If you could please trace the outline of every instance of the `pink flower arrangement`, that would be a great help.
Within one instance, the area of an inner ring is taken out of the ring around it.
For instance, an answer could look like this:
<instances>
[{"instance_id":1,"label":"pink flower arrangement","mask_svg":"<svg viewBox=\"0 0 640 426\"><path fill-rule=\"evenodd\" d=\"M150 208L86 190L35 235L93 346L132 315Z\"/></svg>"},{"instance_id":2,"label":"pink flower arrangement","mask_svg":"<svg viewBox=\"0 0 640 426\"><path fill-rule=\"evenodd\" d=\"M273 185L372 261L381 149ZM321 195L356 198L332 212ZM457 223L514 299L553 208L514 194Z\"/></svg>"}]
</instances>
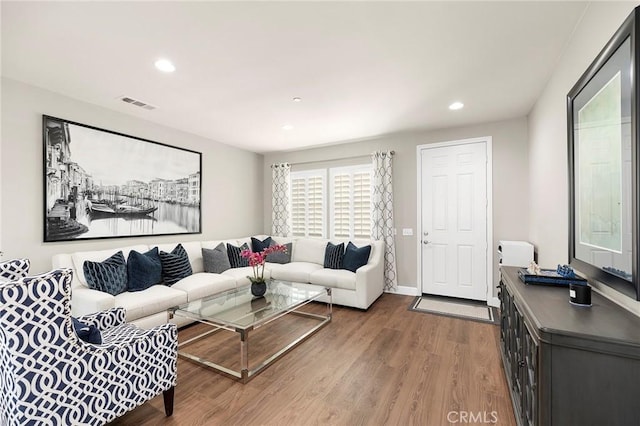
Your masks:
<instances>
[{"instance_id":1,"label":"pink flower arrangement","mask_svg":"<svg viewBox=\"0 0 640 426\"><path fill-rule=\"evenodd\" d=\"M286 245L272 245L259 252L252 252L250 249L242 250L240 254L242 258L247 258L249 262L249 266L253 267L253 277L247 277L253 282L264 282L264 269L266 258L269 254L276 252L281 252L286 253Z\"/></svg>"}]
</instances>

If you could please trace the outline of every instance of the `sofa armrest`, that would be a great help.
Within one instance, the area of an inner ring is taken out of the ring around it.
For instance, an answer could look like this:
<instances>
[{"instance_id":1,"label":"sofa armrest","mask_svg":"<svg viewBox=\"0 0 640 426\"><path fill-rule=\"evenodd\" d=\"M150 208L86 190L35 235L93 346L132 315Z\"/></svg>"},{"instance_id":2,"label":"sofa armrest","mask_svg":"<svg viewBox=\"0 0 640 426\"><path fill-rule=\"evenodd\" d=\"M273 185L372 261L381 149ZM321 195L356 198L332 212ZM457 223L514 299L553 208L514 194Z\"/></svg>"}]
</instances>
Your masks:
<instances>
[{"instance_id":1,"label":"sofa armrest","mask_svg":"<svg viewBox=\"0 0 640 426\"><path fill-rule=\"evenodd\" d=\"M71 305L72 315L77 317L98 312L107 310L115 307L115 297L107 293L94 290L84 287L77 287L72 290Z\"/></svg>"},{"instance_id":2,"label":"sofa armrest","mask_svg":"<svg viewBox=\"0 0 640 426\"><path fill-rule=\"evenodd\" d=\"M125 323L126 321L126 310L121 307L118 307L103 311L78 317L78 320L86 324L96 326L101 331L106 330Z\"/></svg>"},{"instance_id":3,"label":"sofa armrest","mask_svg":"<svg viewBox=\"0 0 640 426\"><path fill-rule=\"evenodd\" d=\"M356 269L356 289L359 306L365 306L368 308L384 291L384 277L383 262L373 262Z\"/></svg>"}]
</instances>

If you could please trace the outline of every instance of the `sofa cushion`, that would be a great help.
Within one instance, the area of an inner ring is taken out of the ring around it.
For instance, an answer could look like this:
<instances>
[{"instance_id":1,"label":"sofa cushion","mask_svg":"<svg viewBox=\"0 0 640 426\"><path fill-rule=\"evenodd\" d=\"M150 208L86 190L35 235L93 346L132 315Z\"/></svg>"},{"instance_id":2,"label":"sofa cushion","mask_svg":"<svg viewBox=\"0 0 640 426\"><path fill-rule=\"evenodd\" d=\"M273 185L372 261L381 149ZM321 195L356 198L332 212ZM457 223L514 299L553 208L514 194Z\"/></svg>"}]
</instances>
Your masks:
<instances>
[{"instance_id":1,"label":"sofa cushion","mask_svg":"<svg viewBox=\"0 0 640 426\"><path fill-rule=\"evenodd\" d=\"M371 245L367 245L362 247L357 247L351 242L349 242L346 249L343 261L343 265L344 269L354 272L360 267L366 265L368 261L371 250Z\"/></svg>"},{"instance_id":2,"label":"sofa cushion","mask_svg":"<svg viewBox=\"0 0 640 426\"><path fill-rule=\"evenodd\" d=\"M296 241L295 247L293 248L292 261L295 262L302 262L315 263L321 266L323 265L324 261L325 250L328 240L316 238L301 238Z\"/></svg>"},{"instance_id":3,"label":"sofa cushion","mask_svg":"<svg viewBox=\"0 0 640 426\"><path fill-rule=\"evenodd\" d=\"M344 243L342 243L335 245L328 241L325 251L324 264L324 268L335 269L342 269L343 265L344 251Z\"/></svg>"},{"instance_id":4,"label":"sofa cushion","mask_svg":"<svg viewBox=\"0 0 640 426\"><path fill-rule=\"evenodd\" d=\"M252 267L247 266L247 267L232 268L222 273L222 275L232 277L237 280L237 279L242 278L249 276L253 277L254 273ZM270 269L267 267L265 267L264 274L264 279L271 279Z\"/></svg>"},{"instance_id":5,"label":"sofa cushion","mask_svg":"<svg viewBox=\"0 0 640 426\"><path fill-rule=\"evenodd\" d=\"M221 242L214 249L202 248L202 255L204 267L204 272L219 274L231 268L225 244Z\"/></svg>"},{"instance_id":6,"label":"sofa cushion","mask_svg":"<svg viewBox=\"0 0 640 426\"><path fill-rule=\"evenodd\" d=\"M164 311L171 307L186 303L188 300L187 292L162 285L155 285L140 292L125 292L115 296L115 307L122 307L126 309L126 320L128 322Z\"/></svg>"},{"instance_id":7,"label":"sofa cushion","mask_svg":"<svg viewBox=\"0 0 640 426\"><path fill-rule=\"evenodd\" d=\"M202 272L200 273L194 274L181 280L174 284L171 288L184 291L187 295L187 299L189 302L232 289L236 288L236 282L234 278L227 275Z\"/></svg>"},{"instance_id":8,"label":"sofa cushion","mask_svg":"<svg viewBox=\"0 0 640 426\"><path fill-rule=\"evenodd\" d=\"M292 243L285 244L281 244L285 246L285 252L279 251L274 252L269 254L265 257L266 262L283 264L291 262ZM271 246L280 245L272 240Z\"/></svg>"},{"instance_id":9,"label":"sofa cushion","mask_svg":"<svg viewBox=\"0 0 640 426\"><path fill-rule=\"evenodd\" d=\"M83 272L88 284L89 288L95 290L108 293L115 296L127 290L127 268L125 259L122 251L119 251L107 259L101 262L85 261L83 265Z\"/></svg>"},{"instance_id":10,"label":"sofa cushion","mask_svg":"<svg viewBox=\"0 0 640 426\"><path fill-rule=\"evenodd\" d=\"M180 280L192 274L192 270L187 253L181 244L179 244L169 253L160 250L160 256L162 264L162 273L165 284L171 286Z\"/></svg>"},{"instance_id":11,"label":"sofa cushion","mask_svg":"<svg viewBox=\"0 0 640 426\"><path fill-rule=\"evenodd\" d=\"M314 284L329 287L339 288L351 290L355 290L356 286L356 277L355 273L344 269L328 269L326 268L315 271L310 274L310 281Z\"/></svg>"},{"instance_id":12,"label":"sofa cushion","mask_svg":"<svg viewBox=\"0 0 640 426\"><path fill-rule=\"evenodd\" d=\"M140 291L162 282L162 265L158 248L154 248L144 253L133 250L129 253L127 261L128 291Z\"/></svg>"},{"instance_id":13,"label":"sofa cushion","mask_svg":"<svg viewBox=\"0 0 640 426\"><path fill-rule=\"evenodd\" d=\"M269 264L268 267L272 278L277 279L295 282L310 283L310 274L315 271L322 269L324 267L320 264L308 262L294 262L286 264Z\"/></svg>"},{"instance_id":14,"label":"sofa cushion","mask_svg":"<svg viewBox=\"0 0 640 426\"><path fill-rule=\"evenodd\" d=\"M267 239L261 240L257 238L251 237L251 250L255 253L259 253L270 246L272 242L271 236L266 238Z\"/></svg>"},{"instance_id":15,"label":"sofa cushion","mask_svg":"<svg viewBox=\"0 0 640 426\"><path fill-rule=\"evenodd\" d=\"M124 258L126 259L131 251L135 250L139 252L144 252L150 249L145 245L136 245L134 246L129 246L118 249L111 249L95 251L77 252L71 254L72 261L74 268L77 273L75 275L80 283L85 286L89 286L86 278L82 272L84 263L86 261L102 261L110 257L118 251L122 251Z\"/></svg>"},{"instance_id":16,"label":"sofa cushion","mask_svg":"<svg viewBox=\"0 0 640 426\"><path fill-rule=\"evenodd\" d=\"M232 244L227 244L227 252L231 268L235 268L246 267L249 265L249 259L241 256L241 252L244 250L249 250L248 244L244 243L242 246L238 247Z\"/></svg>"}]
</instances>

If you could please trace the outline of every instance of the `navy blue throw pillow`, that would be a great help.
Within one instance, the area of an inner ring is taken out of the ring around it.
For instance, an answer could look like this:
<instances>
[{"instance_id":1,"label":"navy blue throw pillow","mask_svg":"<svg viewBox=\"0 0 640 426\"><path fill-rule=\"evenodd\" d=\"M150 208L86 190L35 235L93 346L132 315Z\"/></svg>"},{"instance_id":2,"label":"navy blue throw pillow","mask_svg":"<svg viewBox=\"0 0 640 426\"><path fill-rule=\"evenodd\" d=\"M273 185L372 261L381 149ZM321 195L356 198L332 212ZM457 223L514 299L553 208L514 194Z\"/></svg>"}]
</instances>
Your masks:
<instances>
[{"instance_id":1,"label":"navy blue throw pillow","mask_svg":"<svg viewBox=\"0 0 640 426\"><path fill-rule=\"evenodd\" d=\"M366 265L368 261L370 254L371 250L371 246L369 245L358 248L351 242L349 242L346 249L343 261L343 268L355 272L360 267Z\"/></svg>"},{"instance_id":2,"label":"navy blue throw pillow","mask_svg":"<svg viewBox=\"0 0 640 426\"><path fill-rule=\"evenodd\" d=\"M159 284L162 280L162 265L159 253L158 246L145 253L140 253L134 250L129 253L127 260L128 286L128 291L142 291L154 285Z\"/></svg>"},{"instance_id":3,"label":"navy blue throw pillow","mask_svg":"<svg viewBox=\"0 0 640 426\"><path fill-rule=\"evenodd\" d=\"M72 317L73 326L76 333L79 338L84 341L88 343L97 344L102 344L102 340L100 330L96 326L83 323L76 318Z\"/></svg>"},{"instance_id":4,"label":"navy blue throw pillow","mask_svg":"<svg viewBox=\"0 0 640 426\"><path fill-rule=\"evenodd\" d=\"M192 270L187 253L182 245L178 244L170 253L159 251L162 267L162 273L163 279L166 285L170 286L184 278L192 275Z\"/></svg>"},{"instance_id":5,"label":"navy blue throw pillow","mask_svg":"<svg viewBox=\"0 0 640 426\"><path fill-rule=\"evenodd\" d=\"M268 236L265 240L261 241L260 240L253 237L251 237L252 251L252 252L257 253L259 253L270 246L272 242L272 238Z\"/></svg>"},{"instance_id":6,"label":"navy blue throw pillow","mask_svg":"<svg viewBox=\"0 0 640 426\"><path fill-rule=\"evenodd\" d=\"M234 246L230 244L227 244L227 252L231 268L245 267L249 266L249 261L247 258L243 258L240 254L243 250L248 250L249 246L245 243L240 247Z\"/></svg>"},{"instance_id":7,"label":"navy blue throw pillow","mask_svg":"<svg viewBox=\"0 0 640 426\"><path fill-rule=\"evenodd\" d=\"M325 251L324 264L324 268L335 269L343 269L344 247L344 242L337 245L328 242Z\"/></svg>"},{"instance_id":8,"label":"navy blue throw pillow","mask_svg":"<svg viewBox=\"0 0 640 426\"><path fill-rule=\"evenodd\" d=\"M89 288L110 294L115 296L127 290L127 271L126 262L122 251L118 252L102 262L85 261L83 264L83 271Z\"/></svg>"}]
</instances>

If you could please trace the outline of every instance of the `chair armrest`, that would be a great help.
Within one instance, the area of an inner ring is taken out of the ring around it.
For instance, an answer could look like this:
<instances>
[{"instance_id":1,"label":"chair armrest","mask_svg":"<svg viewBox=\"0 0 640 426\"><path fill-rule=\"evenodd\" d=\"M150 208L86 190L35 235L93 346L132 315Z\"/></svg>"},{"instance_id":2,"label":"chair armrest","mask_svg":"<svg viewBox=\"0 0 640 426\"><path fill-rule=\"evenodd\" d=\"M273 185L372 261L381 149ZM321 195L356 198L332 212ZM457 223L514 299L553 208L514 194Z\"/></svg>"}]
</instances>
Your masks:
<instances>
[{"instance_id":1,"label":"chair armrest","mask_svg":"<svg viewBox=\"0 0 640 426\"><path fill-rule=\"evenodd\" d=\"M99 345L80 343L83 349L90 352L113 351L118 351L142 345L140 350L135 351L139 354L144 351L155 350L159 350L161 346L170 353L174 353L177 359L177 325L172 323L166 323L147 330L142 329L131 323L125 323L103 332L103 343ZM147 342L150 340L156 341L151 346Z\"/></svg>"},{"instance_id":2,"label":"chair armrest","mask_svg":"<svg viewBox=\"0 0 640 426\"><path fill-rule=\"evenodd\" d=\"M166 390L177 384L177 355L178 351L177 330L176 324L166 323L147 330L142 329L130 323L125 323L103 332L103 343L98 345L76 340L75 349L80 357L89 360L94 357L111 362L118 362L117 369L127 377L131 371L148 371L151 377L162 390ZM111 366L104 366L105 369ZM109 370L109 374L114 372Z\"/></svg>"},{"instance_id":3,"label":"chair armrest","mask_svg":"<svg viewBox=\"0 0 640 426\"><path fill-rule=\"evenodd\" d=\"M125 323L126 321L126 310L121 307L117 307L108 310L82 316L78 317L78 320L86 324L96 326L101 331L106 330Z\"/></svg>"},{"instance_id":4,"label":"chair armrest","mask_svg":"<svg viewBox=\"0 0 640 426\"><path fill-rule=\"evenodd\" d=\"M77 317L107 310L115 307L115 297L107 293L94 290L84 287L77 287L73 289L72 288L71 301L72 314Z\"/></svg>"}]
</instances>

